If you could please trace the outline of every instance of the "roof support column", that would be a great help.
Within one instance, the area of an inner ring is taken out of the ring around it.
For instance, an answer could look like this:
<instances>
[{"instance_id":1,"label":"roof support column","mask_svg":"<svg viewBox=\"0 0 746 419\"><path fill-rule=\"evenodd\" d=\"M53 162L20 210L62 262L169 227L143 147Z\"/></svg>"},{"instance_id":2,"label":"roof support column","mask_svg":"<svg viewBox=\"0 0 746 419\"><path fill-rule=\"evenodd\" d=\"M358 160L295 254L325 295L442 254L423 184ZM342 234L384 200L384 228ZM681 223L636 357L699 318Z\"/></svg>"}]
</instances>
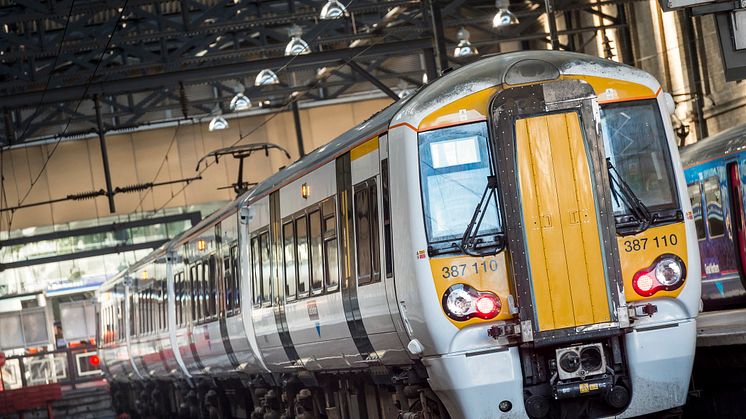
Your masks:
<instances>
[{"instance_id":1,"label":"roof support column","mask_svg":"<svg viewBox=\"0 0 746 419\"><path fill-rule=\"evenodd\" d=\"M108 199L110 213L116 213L111 177L108 155L105 139L105 130L103 123L99 100L97 95L94 95L93 99L95 108L97 127L97 132L99 139L105 178L106 188L106 195Z\"/></svg>"}]
</instances>

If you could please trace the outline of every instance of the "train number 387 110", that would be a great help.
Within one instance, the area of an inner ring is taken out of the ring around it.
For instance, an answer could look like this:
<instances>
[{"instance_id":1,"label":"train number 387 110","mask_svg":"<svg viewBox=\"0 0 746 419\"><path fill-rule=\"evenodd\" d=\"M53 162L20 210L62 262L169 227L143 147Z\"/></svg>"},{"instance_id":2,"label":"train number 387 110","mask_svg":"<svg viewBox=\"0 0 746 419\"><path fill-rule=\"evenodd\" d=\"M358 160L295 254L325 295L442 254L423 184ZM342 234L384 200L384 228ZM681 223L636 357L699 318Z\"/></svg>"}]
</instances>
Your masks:
<instances>
[{"instance_id":1,"label":"train number 387 110","mask_svg":"<svg viewBox=\"0 0 746 419\"><path fill-rule=\"evenodd\" d=\"M623 242L624 252L634 252L644 250L649 246L655 246L656 248L674 246L678 244L678 238L676 234L671 234L667 235L663 235L654 237L651 239L645 238L626 240Z\"/></svg>"}]
</instances>

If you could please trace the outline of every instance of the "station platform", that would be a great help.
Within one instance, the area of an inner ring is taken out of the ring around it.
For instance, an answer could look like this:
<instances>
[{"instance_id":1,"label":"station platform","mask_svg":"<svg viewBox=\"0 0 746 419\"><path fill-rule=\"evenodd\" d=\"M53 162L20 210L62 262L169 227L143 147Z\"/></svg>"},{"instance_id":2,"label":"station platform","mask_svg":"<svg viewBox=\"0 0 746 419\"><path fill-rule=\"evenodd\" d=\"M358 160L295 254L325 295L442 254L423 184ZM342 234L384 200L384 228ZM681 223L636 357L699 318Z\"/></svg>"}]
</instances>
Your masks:
<instances>
[{"instance_id":1,"label":"station platform","mask_svg":"<svg viewBox=\"0 0 746 419\"><path fill-rule=\"evenodd\" d=\"M708 347L746 344L746 308L742 309L725 310L700 313L697 319L697 347Z\"/></svg>"}]
</instances>

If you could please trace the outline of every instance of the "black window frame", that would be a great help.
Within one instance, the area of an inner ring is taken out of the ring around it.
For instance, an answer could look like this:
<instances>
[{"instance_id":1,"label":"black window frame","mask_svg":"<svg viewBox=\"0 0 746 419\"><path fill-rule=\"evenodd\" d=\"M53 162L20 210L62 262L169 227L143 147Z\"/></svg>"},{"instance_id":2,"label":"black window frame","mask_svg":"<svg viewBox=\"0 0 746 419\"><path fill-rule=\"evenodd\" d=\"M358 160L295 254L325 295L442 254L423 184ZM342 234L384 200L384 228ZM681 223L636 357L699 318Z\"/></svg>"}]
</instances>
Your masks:
<instances>
[{"instance_id":1,"label":"black window frame","mask_svg":"<svg viewBox=\"0 0 746 419\"><path fill-rule=\"evenodd\" d=\"M358 287L381 282L381 244L377 181L375 177L371 177L353 186L353 218L355 245L355 269ZM367 217L367 240L359 234L363 231L360 226L362 216ZM361 271L363 261L360 257L361 253L367 253L369 264L365 263L368 272ZM360 208L358 204L358 196L366 196L365 208Z\"/></svg>"},{"instance_id":2,"label":"black window frame","mask_svg":"<svg viewBox=\"0 0 746 419\"><path fill-rule=\"evenodd\" d=\"M667 180L671 189L671 202L657 205L652 205L643 201L643 202L652 214L658 214L653 223L654 224L666 223L677 219L676 214L681 212L681 205L679 191L679 187L676 178L675 170L663 119L663 114L660 109L657 99L639 99L641 100L614 102L600 105L601 115L603 119L603 113L616 107L633 106L651 106L651 110L658 128L659 133L662 134L658 139L661 143L663 152L666 154L662 156L668 176ZM631 216L628 207L623 213L614 215L617 222ZM615 167L623 178L624 174L620 167ZM610 157L609 150L606 150L606 156Z\"/></svg>"},{"instance_id":3,"label":"black window frame","mask_svg":"<svg viewBox=\"0 0 746 419\"><path fill-rule=\"evenodd\" d=\"M422 219L428 245L428 254L463 253L454 243L460 240L463 232L448 236L443 235L437 236L432 232L428 220L431 211L429 201L430 189L425 187L426 177L424 172L422 147L424 143L428 145L426 156L430 155L430 144L449 140L433 139L428 137L439 134L444 135L453 130L466 130L477 126L480 130L480 134L472 133L484 137L484 149L480 143L480 153L484 153L487 160L486 166L490 176L495 176L497 169L497 163L493 160L491 138L491 131L487 121L472 121L466 123L442 127L418 133L418 171L420 194L420 201L422 205ZM494 204L496 215L497 227L495 231L485 230L480 230L478 236L487 242L498 242L498 237L504 234L506 228L502 213L502 204L497 193L494 199ZM466 163L441 169L443 173L457 172L481 168L484 163ZM483 188L487 186L487 178L484 178L484 186L480 186L480 196ZM477 205L478 200L473 204Z\"/></svg>"}]
</instances>

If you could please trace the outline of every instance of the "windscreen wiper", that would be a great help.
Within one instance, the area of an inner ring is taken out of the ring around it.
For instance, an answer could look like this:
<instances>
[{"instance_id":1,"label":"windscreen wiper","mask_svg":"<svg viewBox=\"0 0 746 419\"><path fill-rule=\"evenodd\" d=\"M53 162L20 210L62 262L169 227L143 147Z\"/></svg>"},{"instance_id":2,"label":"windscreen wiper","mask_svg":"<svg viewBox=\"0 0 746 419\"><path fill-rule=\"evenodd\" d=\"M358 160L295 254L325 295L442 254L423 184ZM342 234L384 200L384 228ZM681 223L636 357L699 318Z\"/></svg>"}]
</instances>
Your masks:
<instances>
[{"instance_id":1,"label":"windscreen wiper","mask_svg":"<svg viewBox=\"0 0 746 419\"><path fill-rule=\"evenodd\" d=\"M487 208L491 200L496 200L497 180L495 176L488 176L486 186L481 198L474 210L473 214L466 228L458 247L466 254L470 256L479 257L496 254L503 250L505 246L502 234L496 235L496 242L494 246L478 248L484 241L478 237L481 225L487 212Z\"/></svg>"},{"instance_id":2,"label":"windscreen wiper","mask_svg":"<svg viewBox=\"0 0 746 419\"><path fill-rule=\"evenodd\" d=\"M647 207L636 195L628 184L624 180L612 163L610 157L606 158L612 194L617 204L619 204L620 198L629 209L632 215L637 219L637 225L633 228L618 233L623 236L637 234L648 229L653 221L653 216Z\"/></svg>"}]
</instances>

